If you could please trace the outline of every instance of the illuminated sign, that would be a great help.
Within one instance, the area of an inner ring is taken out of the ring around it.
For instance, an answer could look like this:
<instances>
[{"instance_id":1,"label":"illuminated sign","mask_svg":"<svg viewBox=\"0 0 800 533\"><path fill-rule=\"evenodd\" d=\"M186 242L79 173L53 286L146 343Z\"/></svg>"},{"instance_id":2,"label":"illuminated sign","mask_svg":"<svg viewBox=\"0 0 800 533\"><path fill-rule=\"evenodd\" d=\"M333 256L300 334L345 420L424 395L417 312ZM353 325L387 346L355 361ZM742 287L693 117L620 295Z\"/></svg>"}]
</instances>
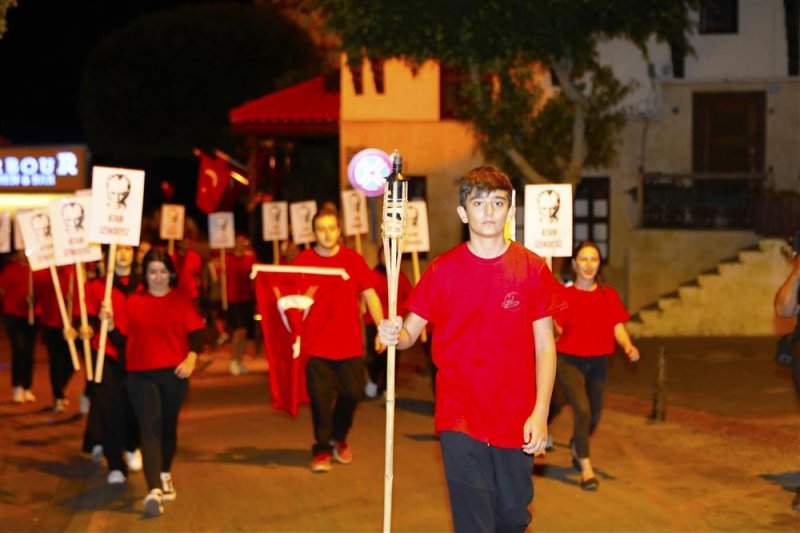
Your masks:
<instances>
[{"instance_id":1,"label":"illuminated sign","mask_svg":"<svg viewBox=\"0 0 800 533\"><path fill-rule=\"evenodd\" d=\"M86 170L87 150L85 146L9 146L0 148L0 192L53 192L58 191L69 192L84 188L86 184Z\"/></svg>"}]
</instances>

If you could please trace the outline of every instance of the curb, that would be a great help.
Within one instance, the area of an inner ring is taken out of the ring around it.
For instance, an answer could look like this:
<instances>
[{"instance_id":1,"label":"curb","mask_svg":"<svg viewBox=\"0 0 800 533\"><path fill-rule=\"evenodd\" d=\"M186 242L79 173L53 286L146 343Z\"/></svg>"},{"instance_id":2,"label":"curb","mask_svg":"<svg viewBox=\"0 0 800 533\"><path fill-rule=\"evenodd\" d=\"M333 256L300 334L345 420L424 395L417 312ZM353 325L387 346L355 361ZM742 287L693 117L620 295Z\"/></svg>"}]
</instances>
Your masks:
<instances>
[{"instance_id":1,"label":"curb","mask_svg":"<svg viewBox=\"0 0 800 533\"><path fill-rule=\"evenodd\" d=\"M694 409L673 405L669 405L666 412L666 420L701 431L707 431L742 438L758 444L766 444L796 453L800 446L800 431L793 432L783 429L758 424ZM610 409L648 418L652 410L652 404L639 398L606 392L605 406ZM798 428L800 430L800 417L798 417Z\"/></svg>"}]
</instances>

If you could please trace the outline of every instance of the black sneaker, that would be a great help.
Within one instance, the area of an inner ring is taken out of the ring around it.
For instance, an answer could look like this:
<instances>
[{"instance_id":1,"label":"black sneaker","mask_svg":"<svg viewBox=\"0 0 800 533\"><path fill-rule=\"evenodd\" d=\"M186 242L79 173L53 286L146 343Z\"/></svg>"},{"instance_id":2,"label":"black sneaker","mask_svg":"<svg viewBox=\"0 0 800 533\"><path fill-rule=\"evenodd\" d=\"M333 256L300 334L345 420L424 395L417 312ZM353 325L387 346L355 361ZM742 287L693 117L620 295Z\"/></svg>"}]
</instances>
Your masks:
<instances>
[{"instance_id":1,"label":"black sneaker","mask_svg":"<svg viewBox=\"0 0 800 533\"><path fill-rule=\"evenodd\" d=\"M149 494L145 497L143 502L144 510L144 515L152 517L161 515L164 511L162 500L163 492L159 489L152 489Z\"/></svg>"}]
</instances>

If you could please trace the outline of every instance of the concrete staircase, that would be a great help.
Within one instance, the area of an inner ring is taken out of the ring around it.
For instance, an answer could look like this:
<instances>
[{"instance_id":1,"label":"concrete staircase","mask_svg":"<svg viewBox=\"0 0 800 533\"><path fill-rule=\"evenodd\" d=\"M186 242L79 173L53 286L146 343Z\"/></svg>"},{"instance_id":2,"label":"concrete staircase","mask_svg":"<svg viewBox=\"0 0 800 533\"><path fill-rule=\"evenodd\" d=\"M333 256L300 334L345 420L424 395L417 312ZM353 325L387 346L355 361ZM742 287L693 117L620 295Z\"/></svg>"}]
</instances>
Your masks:
<instances>
[{"instance_id":1,"label":"concrete staircase","mask_svg":"<svg viewBox=\"0 0 800 533\"><path fill-rule=\"evenodd\" d=\"M674 292L663 296L655 303L642 309L625 325L632 337L703 336L749 336L772 335L785 328L785 321L776 320L773 311L773 297L791 270L791 265L782 252L788 248L784 240L777 239L762 239L756 248L740 251L735 259L721 262L717 268L699 275L693 282L681 286Z\"/></svg>"}]
</instances>

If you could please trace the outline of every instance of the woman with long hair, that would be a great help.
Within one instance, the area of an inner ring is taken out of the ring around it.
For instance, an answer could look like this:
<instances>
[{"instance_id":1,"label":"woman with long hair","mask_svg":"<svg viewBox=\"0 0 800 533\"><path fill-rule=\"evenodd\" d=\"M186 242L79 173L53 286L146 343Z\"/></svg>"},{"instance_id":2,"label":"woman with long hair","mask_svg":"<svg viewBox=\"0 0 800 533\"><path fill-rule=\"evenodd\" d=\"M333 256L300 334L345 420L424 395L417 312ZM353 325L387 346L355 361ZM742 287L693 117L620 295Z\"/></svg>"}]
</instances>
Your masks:
<instances>
[{"instance_id":1,"label":"woman with long hair","mask_svg":"<svg viewBox=\"0 0 800 533\"><path fill-rule=\"evenodd\" d=\"M585 490L596 490L598 486L590 457L589 438L596 428L600 420L608 368L608 356L615 352L615 340L630 361L638 361L639 352L625 329L624 322L630 318L617 293L612 287L602 284L598 279L602 262L600 250L596 244L590 241L584 241L577 246L572 256L572 266L575 273L575 280L573 284L562 289L562 296L569 306L554 315L556 332L559 336L556 343L557 353L557 379L573 411L574 422L573 435L570 445L574 467L581 472L580 486Z\"/></svg>"},{"instance_id":2,"label":"woman with long hair","mask_svg":"<svg viewBox=\"0 0 800 533\"><path fill-rule=\"evenodd\" d=\"M177 277L173 260L161 249L152 249L144 257L142 266L144 291L130 295L128 302L128 333L126 347L127 384L129 396L139 424L144 471L149 491L144 500L144 513L151 516L160 515L163 511L162 500L173 501L176 496L171 474L171 465L176 452L178 415L188 393L189 385L188 379L193 373L201 346L204 323L188 295L176 289Z\"/></svg>"}]
</instances>

